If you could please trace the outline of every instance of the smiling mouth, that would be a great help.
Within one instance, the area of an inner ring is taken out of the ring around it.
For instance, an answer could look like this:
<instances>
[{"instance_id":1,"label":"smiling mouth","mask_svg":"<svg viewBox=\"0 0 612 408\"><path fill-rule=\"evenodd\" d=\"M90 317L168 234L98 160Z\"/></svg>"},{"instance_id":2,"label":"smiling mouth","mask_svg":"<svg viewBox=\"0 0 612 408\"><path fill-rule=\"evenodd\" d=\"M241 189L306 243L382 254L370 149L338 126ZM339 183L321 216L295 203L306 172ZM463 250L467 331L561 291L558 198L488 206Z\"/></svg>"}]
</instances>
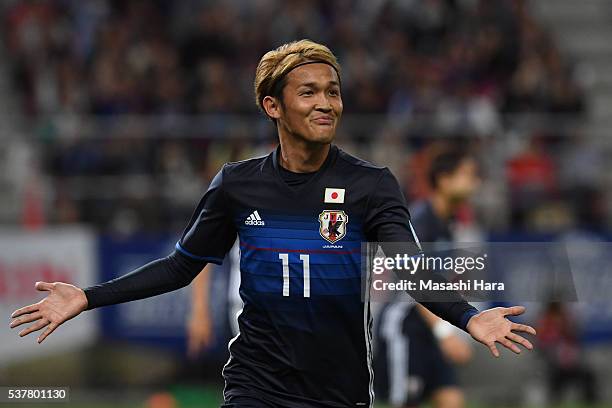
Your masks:
<instances>
[{"instance_id":1,"label":"smiling mouth","mask_svg":"<svg viewBox=\"0 0 612 408\"><path fill-rule=\"evenodd\" d=\"M329 126L333 125L334 122L332 118L316 118L318 119L313 119L313 122L319 125L325 125Z\"/></svg>"}]
</instances>

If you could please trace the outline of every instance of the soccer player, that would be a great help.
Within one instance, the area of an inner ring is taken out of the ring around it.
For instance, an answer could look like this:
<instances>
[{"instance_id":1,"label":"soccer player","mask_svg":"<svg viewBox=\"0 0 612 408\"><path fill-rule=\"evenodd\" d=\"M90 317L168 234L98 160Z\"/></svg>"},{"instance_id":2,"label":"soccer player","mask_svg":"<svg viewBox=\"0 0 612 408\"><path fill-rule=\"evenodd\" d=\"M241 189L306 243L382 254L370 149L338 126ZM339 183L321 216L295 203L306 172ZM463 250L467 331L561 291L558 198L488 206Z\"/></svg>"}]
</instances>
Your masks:
<instances>
[{"instance_id":1,"label":"soccer player","mask_svg":"<svg viewBox=\"0 0 612 408\"><path fill-rule=\"evenodd\" d=\"M255 76L256 103L276 125L280 142L278 148L266 156L225 165L214 179L198 205L173 253L114 280L84 289L63 283L37 282L36 289L50 292L43 301L15 310L11 327L33 322L20 336L45 328L37 341L42 341L64 322L86 310L152 296L187 286L207 263L220 263L238 236L241 250L241 275L240 294L245 306L239 318L240 334L229 343L230 358L223 370L225 407L328 407L371 406L373 401L370 337L371 319L367 291L364 302L361 295L361 243L365 241L414 242L407 207L396 180L387 168L378 167L350 155L332 144L342 112L340 68L335 57L327 47L307 39L283 45L265 54L258 65ZM522 307L497 308L480 312L458 297L454 302L423 303L434 313L468 332L498 356L496 342L519 353L518 343L532 349L532 343L512 331L535 333L533 328L511 322L504 316L524 313ZM416 244L405 252L417 252Z\"/></svg>"},{"instance_id":2,"label":"soccer player","mask_svg":"<svg viewBox=\"0 0 612 408\"><path fill-rule=\"evenodd\" d=\"M375 356L376 386L394 407L415 407L430 399L434 407L459 408L464 407L464 395L458 384L453 364L465 362L471 355L470 348L445 321L403 296L399 296L383 308L379 316L376 333L377 346ZM476 160L466 152L458 149L447 149L433 157L428 174L428 179L432 192L428 199L415 203L410 209L412 222L421 242L434 243L449 243L453 241L451 224L456 213L475 192L480 183Z\"/></svg>"}]
</instances>

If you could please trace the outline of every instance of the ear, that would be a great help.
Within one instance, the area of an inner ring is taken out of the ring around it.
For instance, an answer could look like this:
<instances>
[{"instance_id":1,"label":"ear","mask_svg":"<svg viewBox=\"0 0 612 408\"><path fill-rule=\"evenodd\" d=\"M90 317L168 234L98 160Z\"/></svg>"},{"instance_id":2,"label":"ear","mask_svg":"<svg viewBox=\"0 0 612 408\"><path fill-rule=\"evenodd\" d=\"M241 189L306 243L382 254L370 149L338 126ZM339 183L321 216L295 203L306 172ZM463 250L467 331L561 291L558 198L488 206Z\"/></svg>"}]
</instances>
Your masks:
<instances>
[{"instance_id":1,"label":"ear","mask_svg":"<svg viewBox=\"0 0 612 408\"><path fill-rule=\"evenodd\" d=\"M277 99L271 96L266 96L262 101L262 105L267 115L273 119L279 119L281 116L281 107L280 103Z\"/></svg>"}]
</instances>

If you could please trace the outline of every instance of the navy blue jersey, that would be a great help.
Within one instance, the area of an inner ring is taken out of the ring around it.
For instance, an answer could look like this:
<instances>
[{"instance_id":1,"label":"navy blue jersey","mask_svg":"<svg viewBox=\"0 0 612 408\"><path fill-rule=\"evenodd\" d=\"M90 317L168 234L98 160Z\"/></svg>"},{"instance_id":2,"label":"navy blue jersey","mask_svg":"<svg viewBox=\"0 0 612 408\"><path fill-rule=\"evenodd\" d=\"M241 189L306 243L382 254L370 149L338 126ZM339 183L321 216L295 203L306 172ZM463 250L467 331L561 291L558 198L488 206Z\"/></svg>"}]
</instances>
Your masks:
<instances>
[{"instance_id":1,"label":"navy blue jersey","mask_svg":"<svg viewBox=\"0 0 612 408\"><path fill-rule=\"evenodd\" d=\"M240 244L241 297L245 305L238 319L240 333L230 344L231 357L223 371L226 382L225 397L260 394L273 403L283 404L290 400L293 406L369 406L371 402L370 321L369 309L361 298L361 242L377 239L378 226L396 224L409 237L409 214L398 184L388 169L376 167L333 147L321 169L306 182L295 188L288 186L281 176L276 152L264 157L226 165L216 177L201 203L178 246L179 250L196 258L210 260L221 259L238 233Z\"/></svg>"}]
</instances>

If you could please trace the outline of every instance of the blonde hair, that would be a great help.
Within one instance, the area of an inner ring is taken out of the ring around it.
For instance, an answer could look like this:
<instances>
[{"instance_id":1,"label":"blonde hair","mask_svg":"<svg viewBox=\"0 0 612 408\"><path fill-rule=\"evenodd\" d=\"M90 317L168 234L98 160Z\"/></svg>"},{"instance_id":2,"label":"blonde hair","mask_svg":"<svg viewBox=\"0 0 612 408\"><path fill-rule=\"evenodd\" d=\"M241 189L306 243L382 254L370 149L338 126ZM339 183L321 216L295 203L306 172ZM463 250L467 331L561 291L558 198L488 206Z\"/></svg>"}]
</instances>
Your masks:
<instances>
[{"instance_id":1,"label":"blonde hair","mask_svg":"<svg viewBox=\"0 0 612 408\"><path fill-rule=\"evenodd\" d=\"M286 75L293 69L300 65L313 62L320 62L325 63L333 67L340 78L340 66L335 56L327 46L306 39L301 40L288 43L266 53L261 59L256 70L254 85L256 104L264 113L266 113L263 107L263 99L267 96L281 97L285 82Z\"/></svg>"}]
</instances>

